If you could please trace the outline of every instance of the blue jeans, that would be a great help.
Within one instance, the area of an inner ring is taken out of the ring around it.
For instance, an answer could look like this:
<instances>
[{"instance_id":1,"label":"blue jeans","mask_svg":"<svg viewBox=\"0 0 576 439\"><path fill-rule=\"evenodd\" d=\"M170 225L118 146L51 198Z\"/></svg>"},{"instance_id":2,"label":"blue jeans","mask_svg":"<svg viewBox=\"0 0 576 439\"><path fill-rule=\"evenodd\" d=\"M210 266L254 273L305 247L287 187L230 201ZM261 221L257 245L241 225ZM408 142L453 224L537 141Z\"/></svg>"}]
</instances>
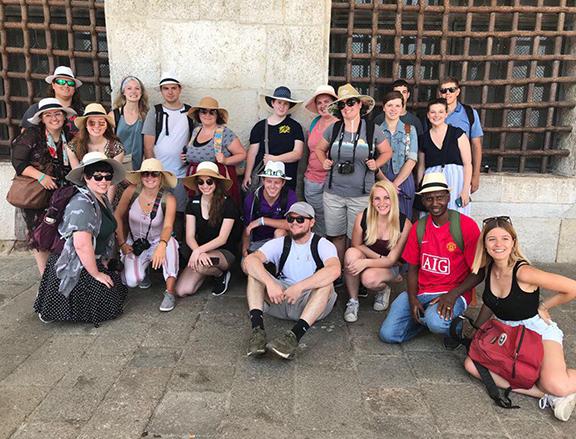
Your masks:
<instances>
[{"instance_id":1,"label":"blue jeans","mask_svg":"<svg viewBox=\"0 0 576 439\"><path fill-rule=\"evenodd\" d=\"M423 330L425 327L433 333L448 335L450 326L452 320L446 320L440 317L437 311L438 304L429 305L430 301L442 294L435 294L417 295L418 299L425 309L424 316L421 320L422 324L416 322L412 316L408 293L404 290L394 301L391 306L388 314L381 326L379 334L380 339L386 343L401 343L410 340ZM459 316L465 311L466 307L464 299L459 297L454 304L453 317Z\"/></svg>"}]
</instances>

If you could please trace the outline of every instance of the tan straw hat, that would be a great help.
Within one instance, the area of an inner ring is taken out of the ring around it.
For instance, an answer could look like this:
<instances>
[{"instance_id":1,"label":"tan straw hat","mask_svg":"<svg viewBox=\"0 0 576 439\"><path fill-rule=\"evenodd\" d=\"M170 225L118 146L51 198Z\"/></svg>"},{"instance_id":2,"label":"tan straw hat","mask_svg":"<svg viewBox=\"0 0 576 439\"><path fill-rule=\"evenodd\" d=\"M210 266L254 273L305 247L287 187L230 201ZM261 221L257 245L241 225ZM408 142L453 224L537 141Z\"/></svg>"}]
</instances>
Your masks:
<instances>
[{"instance_id":1,"label":"tan straw hat","mask_svg":"<svg viewBox=\"0 0 576 439\"><path fill-rule=\"evenodd\" d=\"M88 117L93 116L101 116L106 118L108 124L112 127L115 127L115 123L114 118L107 113L105 109L101 104L97 103L89 103L86 107L82 116L77 117L74 121L74 123L78 129L82 130L85 126L86 121Z\"/></svg>"},{"instance_id":2,"label":"tan straw hat","mask_svg":"<svg viewBox=\"0 0 576 439\"><path fill-rule=\"evenodd\" d=\"M142 162L140 170L127 172L126 178L130 183L135 184L139 184L141 181L141 173L146 172L159 172L164 176L163 180L164 184L172 188L176 187L177 183L177 178L172 172L164 170L161 162L157 159L153 158L149 158Z\"/></svg>"},{"instance_id":3,"label":"tan straw hat","mask_svg":"<svg viewBox=\"0 0 576 439\"><path fill-rule=\"evenodd\" d=\"M206 96L201 99L198 104L190 109L187 115L194 120L198 121L200 120L197 114L201 109L217 110L221 118L224 122L225 125L228 121L229 114L226 109L219 107L218 101L212 97Z\"/></svg>"},{"instance_id":4,"label":"tan straw hat","mask_svg":"<svg viewBox=\"0 0 576 439\"><path fill-rule=\"evenodd\" d=\"M333 114L341 113L337 106L339 101L345 101L351 98L356 98L362 102L362 106L366 109L364 114L368 114L374 108L375 104L375 100L371 97L367 95L363 95L358 92L351 84L348 83L338 88L338 99L331 104L327 110Z\"/></svg>"},{"instance_id":5,"label":"tan straw hat","mask_svg":"<svg viewBox=\"0 0 576 439\"><path fill-rule=\"evenodd\" d=\"M215 163L207 161L199 163L194 174L186 177L182 179L183 184L190 189L196 190L196 177L202 176L209 177L214 178L212 179L222 180L225 190L228 191L232 185L232 181L230 179L223 176L219 173L218 167Z\"/></svg>"},{"instance_id":6,"label":"tan straw hat","mask_svg":"<svg viewBox=\"0 0 576 439\"><path fill-rule=\"evenodd\" d=\"M85 185L84 176L84 168L89 165L100 162L107 162L113 169L113 175L112 184L115 185L124 180L125 175L125 171L121 163L113 159L109 159L105 154L99 151L95 151L85 154L78 167L73 169L67 174L66 179L75 184L81 186Z\"/></svg>"},{"instance_id":7,"label":"tan straw hat","mask_svg":"<svg viewBox=\"0 0 576 439\"><path fill-rule=\"evenodd\" d=\"M305 108L309 111L313 113L318 114L317 106L315 100L318 96L323 95L329 95L335 99L339 99L338 98L333 87L329 85L322 85L317 88L312 97L308 99L308 100L305 104Z\"/></svg>"},{"instance_id":8,"label":"tan straw hat","mask_svg":"<svg viewBox=\"0 0 576 439\"><path fill-rule=\"evenodd\" d=\"M445 175L441 172L437 173L429 173L424 175L420 189L416 194L422 194L430 192L439 191L450 191Z\"/></svg>"}]
</instances>

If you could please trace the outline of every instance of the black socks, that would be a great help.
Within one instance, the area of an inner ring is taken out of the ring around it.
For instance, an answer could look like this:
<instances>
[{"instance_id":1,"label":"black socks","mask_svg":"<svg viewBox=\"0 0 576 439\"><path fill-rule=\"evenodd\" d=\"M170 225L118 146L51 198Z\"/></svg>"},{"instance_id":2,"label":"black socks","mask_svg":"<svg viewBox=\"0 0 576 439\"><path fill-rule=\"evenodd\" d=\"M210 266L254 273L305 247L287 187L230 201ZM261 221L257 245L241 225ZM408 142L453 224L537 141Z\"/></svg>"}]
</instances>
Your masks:
<instances>
[{"instance_id":1,"label":"black socks","mask_svg":"<svg viewBox=\"0 0 576 439\"><path fill-rule=\"evenodd\" d=\"M253 309L249 311L252 328L252 329L259 328L264 329L263 320L263 311L259 309Z\"/></svg>"},{"instance_id":2,"label":"black socks","mask_svg":"<svg viewBox=\"0 0 576 439\"><path fill-rule=\"evenodd\" d=\"M292 331L296 336L297 340L300 341L300 340L310 327L310 326L305 320L301 319L299 319L292 329Z\"/></svg>"}]
</instances>

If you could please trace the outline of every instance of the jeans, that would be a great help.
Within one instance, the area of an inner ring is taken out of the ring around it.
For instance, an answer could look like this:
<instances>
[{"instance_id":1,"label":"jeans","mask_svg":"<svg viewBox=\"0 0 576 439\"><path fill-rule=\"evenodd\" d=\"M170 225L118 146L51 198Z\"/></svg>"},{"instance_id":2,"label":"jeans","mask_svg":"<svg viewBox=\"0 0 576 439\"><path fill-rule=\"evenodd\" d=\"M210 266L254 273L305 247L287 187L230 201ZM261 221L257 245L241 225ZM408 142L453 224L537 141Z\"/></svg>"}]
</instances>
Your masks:
<instances>
[{"instance_id":1,"label":"jeans","mask_svg":"<svg viewBox=\"0 0 576 439\"><path fill-rule=\"evenodd\" d=\"M429 305L430 302L442 294L432 294L418 295L417 298L423 306L425 310L424 317L421 318L422 324L416 322L412 316L408 293L404 290L394 301L391 306L389 312L380 329L379 336L382 341L386 343L401 343L412 339L426 327L430 332L439 334L448 335L450 326L452 320L446 320L440 317L437 311L438 307L437 304ZM453 317L461 315L467 307L464 299L460 297L454 302L453 313Z\"/></svg>"}]
</instances>

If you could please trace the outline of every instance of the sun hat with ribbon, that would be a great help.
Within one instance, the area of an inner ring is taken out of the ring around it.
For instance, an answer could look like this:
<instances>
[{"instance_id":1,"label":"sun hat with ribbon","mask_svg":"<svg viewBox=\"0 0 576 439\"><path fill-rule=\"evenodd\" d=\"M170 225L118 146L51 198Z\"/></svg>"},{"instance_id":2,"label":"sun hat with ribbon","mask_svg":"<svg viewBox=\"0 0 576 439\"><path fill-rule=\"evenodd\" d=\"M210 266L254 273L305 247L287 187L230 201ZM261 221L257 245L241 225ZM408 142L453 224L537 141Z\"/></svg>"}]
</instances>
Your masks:
<instances>
[{"instance_id":1,"label":"sun hat with ribbon","mask_svg":"<svg viewBox=\"0 0 576 439\"><path fill-rule=\"evenodd\" d=\"M261 174L258 174L259 177L270 178L280 178L286 180L291 180L291 177L286 176L285 169L285 163L278 161L268 161L264 169Z\"/></svg>"},{"instance_id":2,"label":"sun hat with ribbon","mask_svg":"<svg viewBox=\"0 0 576 439\"><path fill-rule=\"evenodd\" d=\"M81 86L82 82L76 78L73 72L70 67L66 66L59 66L55 69L53 74L46 77L44 81L50 84L57 78L70 79L74 81L76 85L76 88Z\"/></svg>"},{"instance_id":3,"label":"sun hat with ribbon","mask_svg":"<svg viewBox=\"0 0 576 439\"><path fill-rule=\"evenodd\" d=\"M40 122L42 113L53 110L60 110L70 116L76 115L76 112L71 108L61 106L63 105L55 98L45 98L40 100L38 104L38 109L32 118L27 119L31 124L38 125Z\"/></svg>"},{"instance_id":4,"label":"sun hat with ribbon","mask_svg":"<svg viewBox=\"0 0 576 439\"><path fill-rule=\"evenodd\" d=\"M210 177L214 179L221 180L223 183L225 190L228 191L232 185L232 180L220 174L218 167L215 163L208 161L203 162L199 163L195 171L195 173L182 179L183 184L190 189L196 190L196 177L204 176L205 177Z\"/></svg>"},{"instance_id":5,"label":"sun hat with ribbon","mask_svg":"<svg viewBox=\"0 0 576 439\"><path fill-rule=\"evenodd\" d=\"M424 175L420 189L416 194L422 194L437 191L450 191L446 178L444 174L440 172L441 173L429 173Z\"/></svg>"},{"instance_id":6,"label":"sun hat with ribbon","mask_svg":"<svg viewBox=\"0 0 576 439\"><path fill-rule=\"evenodd\" d=\"M335 115L341 112L338 108L338 103L341 101L347 101L348 99L355 98L359 99L362 103L362 106L366 109L364 114L368 114L374 108L375 104L375 100L371 96L365 95L360 94L351 84L348 83L338 88L337 99L328 107L328 111Z\"/></svg>"},{"instance_id":7,"label":"sun hat with ribbon","mask_svg":"<svg viewBox=\"0 0 576 439\"><path fill-rule=\"evenodd\" d=\"M229 113L226 109L219 107L218 101L212 97L206 96L201 99L197 105L193 107L189 110L188 115L191 119L195 120L199 120L197 113L202 109L217 110L221 118L225 124L228 122Z\"/></svg>"},{"instance_id":8,"label":"sun hat with ribbon","mask_svg":"<svg viewBox=\"0 0 576 439\"><path fill-rule=\"evenodd\" d=\"M166 72L164 73L163 73L159 82L157 89L159 89L164 85L174 84L178 85L182 85L178 79L176 79L175 75L171 72Z\"/></svg>"},{"instance_id":9,"label":"sun hat with ribbon","mask_svg":"<svg viewBox=\"0 0 576 439\"><path fill-rule=\"evenodd\" d=\"M176 187L177 183L177 178L172 172L164 170L161 161L155 158L150 158L143 161L139 170L134 171L130 171L126 173L126 178L130 183L135 184L139 184L141 181L141 174L144 172L159 172L164 176L163 180L167 186L172 188Z\"/></svg>"},{"instance_id":10,"label":"sun hat with ribbon","mask_svg":"<svg viewBox=\"0 0 576 439\"><path fill-rule=\"evenodd\" d=\"M113 159L108 158L105 154L99 151L95 151L85 154L78 167L73 169L67 174L66 179L75 184L81 186L85 185L84 176L84 168L89 165L100 162L107 162L113 169L113 175L112 184L114 185L120 183L125 177L126 173L121 163Z\"/></svg>"},{"instance_id":11,"label":"sun hat with ribbon","mask_svg":"<svg viewBox=\"0 0 576 439\"><path fill-rule=\"evenodd\" d=\"M323 95L329 95L335 99L339 99L338 98L333 87L329 85L322 85L317 88L312 97L307 100L305 104L305 108L309 111L313 113L318 114L317 107L315 100L318 96Z\"/></svg>"},{"instance_id":12,"label":"sun hat with ribbon","mask_svg":"<svg viewBox=\"0 0 576 439\"><path fill-rule=\"evenodd\" d=\"M273 111L272 102L274 100L280 100L285 101L289 103L291 108L303 102L293 99L291 95L291 91L288 87L284 86L279 86L274 90L273 94L264 94L262 95L268 107Z\"/></svg>"},{"instance_id":13,"label":"sun hat with ribbon","mask_svg":"<svg viewBox=\"0 0 576 439\"><path fill-rule=\"evenodd\" d=\"M108 114L105 109L101 104L97 103L89 103L86 107L82 116L77 117L74 121L74 123L78 129L82 130L85 126L86 121L88 117L93 116L100 116L105 117L109 125L113 127L115 126L115 122L113 117Z\"/></svg>"}]
</instances>

